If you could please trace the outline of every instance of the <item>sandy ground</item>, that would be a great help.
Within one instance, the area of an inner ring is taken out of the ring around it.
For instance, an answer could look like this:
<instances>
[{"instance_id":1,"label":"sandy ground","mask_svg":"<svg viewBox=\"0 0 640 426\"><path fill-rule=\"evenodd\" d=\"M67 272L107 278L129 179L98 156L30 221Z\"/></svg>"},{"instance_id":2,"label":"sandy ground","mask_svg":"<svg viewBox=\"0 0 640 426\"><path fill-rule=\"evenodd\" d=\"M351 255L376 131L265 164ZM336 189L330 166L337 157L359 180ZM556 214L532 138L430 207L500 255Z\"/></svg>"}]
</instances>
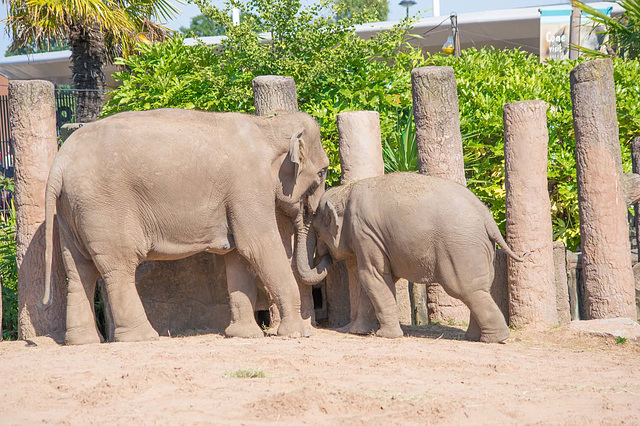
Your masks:
<instances>
[{"instance_id":1,"label":"sandy ground","mask_svg":"<svg viewBox=\"0 0 640 426\"><path fill-rule=\"evenodd\" d=\"M268 338L252 340L226 339L218 335L205 335L138 343L113 343L75 347L59 346L44 337L31 342L0 342L0 424L62 423L67 424L197 424L208 423L255 424L264 422L342 424L640 424L640 346L629 342L622 344L601 338L578 336L563 328L535 333L514 332L506 345L461 342L462 333L454 328L439 326L405 328L410 336L395 340L347 335L322 329L309 339ZM237 378L245 370L255 370L263 378Z\"/></svg>"}]
</instances>

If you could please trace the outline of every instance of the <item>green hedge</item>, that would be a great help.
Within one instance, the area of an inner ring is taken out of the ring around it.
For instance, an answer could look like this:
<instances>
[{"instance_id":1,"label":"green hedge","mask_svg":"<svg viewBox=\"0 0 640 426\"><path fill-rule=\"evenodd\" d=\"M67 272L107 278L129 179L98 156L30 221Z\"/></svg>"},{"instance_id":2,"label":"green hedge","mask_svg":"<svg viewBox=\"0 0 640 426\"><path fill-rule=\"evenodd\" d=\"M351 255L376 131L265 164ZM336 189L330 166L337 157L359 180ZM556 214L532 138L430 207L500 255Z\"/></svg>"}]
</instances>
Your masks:
<instances>
[{"instance_id":1,"label":"green hedge","mask_svg":"<svg viewBox=\"0 0 640 426\"><path fill-rule=\"evenodd\" d=\"M254 112L251 81L255 76L269 74L290 75L296 79L300 108L316 117L321 125L323 142L332 163L328 180L331 186L339 181L339 165L335 116L342 111L366 109L379 111L384 143L390 148L384 151L402 151L403 140L411 140L411 101L410 69L424 65L448 65L455 69L457 82L468 185L490 208L504 232L504 180L502 108L505 103L539 98L549 103L549 188L552 204L554 238L563 241L571 250L579 247L578 212L569 73L576 63L568 61L541 63L538 57L518 50L466 49L458 59L443 55L425 56L406 42L412 31L401 26L367 40L360 39L348 25L325 21L311 15L298 17L293 26L300 31L279 37L277 47L262 43L250 27L234 29L222 46L184 46L179 36L162 44L142 45L139 55L120 62L129 69L116 75L123 83L112 95L104 111L105 116L123 110L140 110L164 107L190 108L215 111L235 111ZM640 62L614 59L620 133L625 170L630 171L630 140L640 134ZM389 169L397 168L387 157Z\"/></svg>"}]
</instances>

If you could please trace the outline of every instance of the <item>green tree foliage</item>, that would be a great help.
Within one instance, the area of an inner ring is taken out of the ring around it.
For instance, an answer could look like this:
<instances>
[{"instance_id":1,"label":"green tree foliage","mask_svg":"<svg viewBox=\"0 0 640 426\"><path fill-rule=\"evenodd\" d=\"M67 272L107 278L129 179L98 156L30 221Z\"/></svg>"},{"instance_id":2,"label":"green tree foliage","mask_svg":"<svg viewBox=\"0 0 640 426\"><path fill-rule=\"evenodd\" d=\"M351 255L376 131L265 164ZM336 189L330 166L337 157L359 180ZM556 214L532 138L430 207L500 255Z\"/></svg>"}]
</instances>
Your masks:
<instances>
[{"instance_id":1,"label":"green tree foliage","mask_svg":"<svg viewBox=\"0 0 640 426\"><path fill-rule=\"evenodd\" d=\"M169 30L154 21L156 19L171 19L178 10L169 0L3 0L8 6L8 17L4 20L13 38L11 49L19 49L25 46L43 51L50 45L52 40L58 44L68 43L72 53L71 57L74 88L79 90L76 95L77 117L80 122L93 121L99 114L104 101L105 79L103 68L110 58L120 55L127 56L135 45L136 39L141 37L152 40L165 38Z\"/></svg>"},{"instance_id":2,"label":"green tree foliage","mask_svg":"<svg viewBox=\"0 0 640 426\"><path fill-rule=\"evenodd\" d=\"M604 25L607 29L603 32L609 37L606 42L607 50L609 54L632 59L638 58L640 54L640 0L619 0L614 3L617 3L625 10L621 16L617 17L611 17L586 4L579 1L572 2L587 14L593 21ZM601 56L600 52L595 51L581 47L582 51L594 56Z\"/></svg>"},{"instance_id":3,"label":"green tree foliage","mask_svg":"<svg viewBox=\"0 0 640 426\"><path fill-rule=\"evenodd\" d=\"M140 45L140 54L118 62L128 68L114 76L123 83L112 95L104 110L105 115L129 109L150 109L169 106L214 111L254 111L251 82L255 76L273 74L292 76L296 81L300 108L320 120L324 143L332 162L328 179L331 185L339 181L339 164L337 142L336 114L342 111L364 109L379 110L384 136L395 140L395 130L401 117L406 116L411 106L410 70L424 60L420 51L405 42L407 27L402 25L365 41L355 34L351 20L334 21L324 5L315 5L304 9L297 0L250 0L244 6L244 12L253 15L234 27L229 21L228 11L201 4L202 12L215 21L224 23L227 37L217 46L184 46L180 36L161 44ZM270 34L271 42L267 43L257 31L261 28Z\"/></svg>"},{"instance_id":4,"label":"green tree foliage","mask_svg":"<svg viewBox=\"0 0 640 426\"><path fill-rule=\"evenodd\" d=\"M336 20L349 19L355 19L362 22L371 22L386 21L388 14L388 0L336 0Z\"/></svg>"},{"instance_id":5,"label":"green tree foliage","mask_svg":"<svg viewBox=\"0 0 640 426\"><path fill-rule=\"evenodd\" d=\"M192 34L198 37L215 36L224 35L225 33L224 27L213 20L202 14L192 17L189 28L180 27L180 32L186 36L188 36Z\"/></svg>"},{"instance_id":6,"label":"green tree foliage","mask_svg":"<svg viewBox=\"0 0 640 426\"><path fill-rule=\"evenodd\" d=\"M173 107L218 111L254 111L251 83L254 76L272 74L292 76L296 80L300 108L314 116L320 122L324 146L331 160L328 182L331 186L340 182L336 119L338 113L350 110L374 110L379 112L387 170L415 170L417 166L412 111L410 69L424 65L445 65L454 67L457 79L467 181L470 189L489 205L499 225L504 229L504 176L502 108L505 103L540 98L549 104L549 182L555 239L562 240L572 249L579 247L578 212L569 73L576 63L570 61L541 63L538 57L518 50L466 49L458 59L447 55L425 56L406 42L411 38L410 30L402 25L367 40L360 39L353 30L352 21L333 21L317 7L302 9L299 2L292 0L253 0L248 3L257 17L238 26L227 27L228 39L218 46L184 46L179 36L167 42L140 46L140 54L119 62L128 68L116 76L124 84L113 92L104 114L112 114L118 111ZM614 59L620 134L626 171L630 170L629 141L640 133L640 62ZM215 19L227 19L226 12L204 5L203 11ZM267 43L254 31L258 22L272 34L271 43Z\"/></svg>"},{"instance_id":7,"label":"green tree foliage","mask_svg":"<svg viewBox=\"0 0 640 426\"><path fill-rule=\"evenodd\" d=\"M56 41L55 39L51 39L45 48L38 48L38 46L32 43L30 44L24 44L20 46L13 45L8 48L5 53L5 57L30 54L49 52L53 52L60 51L69 50L69 45L65 42Z\"/></svg>"}]
</instances>

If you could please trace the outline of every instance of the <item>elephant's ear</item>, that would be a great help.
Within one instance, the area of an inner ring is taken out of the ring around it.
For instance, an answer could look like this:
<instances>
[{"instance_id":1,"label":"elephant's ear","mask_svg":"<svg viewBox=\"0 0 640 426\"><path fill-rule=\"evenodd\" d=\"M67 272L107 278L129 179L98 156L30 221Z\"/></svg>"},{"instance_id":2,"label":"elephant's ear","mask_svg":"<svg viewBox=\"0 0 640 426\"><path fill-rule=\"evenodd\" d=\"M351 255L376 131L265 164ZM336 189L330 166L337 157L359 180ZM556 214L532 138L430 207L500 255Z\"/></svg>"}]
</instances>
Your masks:
<instances>
[{"instance_id":1,"label":"elephant's ear","mask_svg":"<svg viewBox=\"0 0 640 426\"><path fill-rule=\"evenodd\" d=\"M336 209L334 205L329 201L327 201L327 211L324 218L325 224L329 229L330 233L334 238L338 236L340 231L340 226L338 214Z\"/></svg>"},{"instance_id":2,"label":"elephant's ear","mask_svg":"<svg viewBox=\"0 0 640 426\"><path fill-rule=\"evenodd\" d=\"M296 179L300 172L300 167L305 155L305 145L304 141L302 137L304 130L300 130L295 132L292 136L290 141L289 154L290 160L294 163L295 167L295 173Z\"/></svg>"}]
</instances>

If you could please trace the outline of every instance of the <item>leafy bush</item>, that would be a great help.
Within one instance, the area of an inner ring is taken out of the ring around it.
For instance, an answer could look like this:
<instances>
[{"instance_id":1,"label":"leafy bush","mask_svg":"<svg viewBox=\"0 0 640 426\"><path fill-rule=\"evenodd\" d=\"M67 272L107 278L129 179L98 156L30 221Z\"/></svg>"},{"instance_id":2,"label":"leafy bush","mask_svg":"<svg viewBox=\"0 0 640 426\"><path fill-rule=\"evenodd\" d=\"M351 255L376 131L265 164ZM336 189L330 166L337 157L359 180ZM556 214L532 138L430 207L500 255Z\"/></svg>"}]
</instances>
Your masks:
<instances>
[{"instance_id":1,"label":"leafy bush","mask_svg":"<svg viewBox=\"0 0 640 426\"><path fill-rule=\"evenodd\" d=\"M575 147L570 90L570 72L578 62L568 61L553 61L543 64L538 57L518 50L466 49L458 60L450 56L436 55L426 59L429 65L449 65L455 69L459 99L462 134L474 134L465 141L464 148L466 174L469 186L473 192L490 205L494 216L504 231L504 150L502 111L503 104L522 100L541 99L548 103L549 156L548 175L554 233L554 239L561 240L572 249L580 247L579 222L575 160ZM631 171L630 148L631 140L640 134L640 88L637 83L640 79L640 62L614 59L614 76L616 83L617 108L623 159L626 172Z\"/></svg>"},{"instance_id":2,"label":"leafy bush","mask_svg":"<svg viewBox=\"0 0 640 426\"><path fill-rule=\"evenodd\" d=\"M115 76L124 83L114 92L104 111L109 114L124 110L169 107L191 108L214 111L254 111L251 81L257 75L275 74L292 76L296 80L300 109L308 112L320 122L324 146L331 160L328 185L338 184L340 170L338 154L336 115L344 111L364 109L380 112L386 170L416 170L415 139L412 116L410 69L424 65L446 65L454 67L457 79L467 181L470 189L489 205L500 227L504 230L504 176L502 107L505 103L540 98L548 103L549 145L549 188L552 206L554 237L573 249L579 247L578 211L569 74L576 63L568 61L541 63L538 57L518 50L466 49L458 59L443 55L425 56L406 42L411 32L407 21L366 41L355 35L351 20L337 22L324 16L319 5L304 10L296 0L250 0L245 7L245 12L257 17L227 28L228 39L219 46L184 46L182 38L177 37L162 44L140 45L140 55L119 62L129 68ZM614 64L621 140L626 171L630 171L630 141L640 130L640 62L615 59ZM229 18L223 10L201 4L202 12L220 23ZM264 43L256 28L271 29L271 43Z\"/></svg>"},{"instance_id":3,"label":"leafy bush","mask_svg":"<svg viewBox=\"0 0 640 426\"><path fill-rule=\"evenodd\" d=\"M9 340L17 340L18 306L17 277L16 248L16 231L15 210L12 201L10 209L0 216L0 279L2 283L2 338ZM13 192L13 182L9 179L2 179L0 182L0 190Z\"/></svg>"},{"instance_id":4,"label":"leafy bush","mask_svg":"<svg viewBox=\"0 0 640 426\"><path fill-rule=\"evenodd\" d=\"M201 11L211 19L225 24L227 38L218 46L184 46L181 35L162 44L140 45L140 54L118 62L128 68L114 77L122 82L122 86L115 90L103 111L104 116L125 110L144 110L165 107L174 107L215 111L254 112L251 81L255 76L273 74L292 76L296 82L300 109L310 113L320 121L323 141L331 161L328 179L330 186L339 182L339 166L336 119L337 113L352 110L375 110L380 113L383 138L395 147L395 132L398 121L407 114L411 107L410 70L425 60L420 51L406 43L407 22L365 41L355 34L352 20L346 19L336 22L322 5L303 8L297 0L251 0L245 4L243 12L252 17L235 26L230 25L228 13L202 3ZM266 44L258 32L260 28L269 29L272 42Z\"/></svg>"},{"instance_id":5,"label":"leafy bush","mask_svg":"<svg viewBox=\"0 0 640 426\"><path fill-rule=\"evenodd\" d=\"M637 58L640 54L640 0L618 0L614 2L618 4L625 10L620 17L611 17L586 4L579 1L573 1L575 5L585 12L591 20L606 27L602 33L606 36L605 46L608 54L633 59ZM597 56L603 56L600 52L581 47L580 50L590 55Z\"/></svg>"}]
</instances>

